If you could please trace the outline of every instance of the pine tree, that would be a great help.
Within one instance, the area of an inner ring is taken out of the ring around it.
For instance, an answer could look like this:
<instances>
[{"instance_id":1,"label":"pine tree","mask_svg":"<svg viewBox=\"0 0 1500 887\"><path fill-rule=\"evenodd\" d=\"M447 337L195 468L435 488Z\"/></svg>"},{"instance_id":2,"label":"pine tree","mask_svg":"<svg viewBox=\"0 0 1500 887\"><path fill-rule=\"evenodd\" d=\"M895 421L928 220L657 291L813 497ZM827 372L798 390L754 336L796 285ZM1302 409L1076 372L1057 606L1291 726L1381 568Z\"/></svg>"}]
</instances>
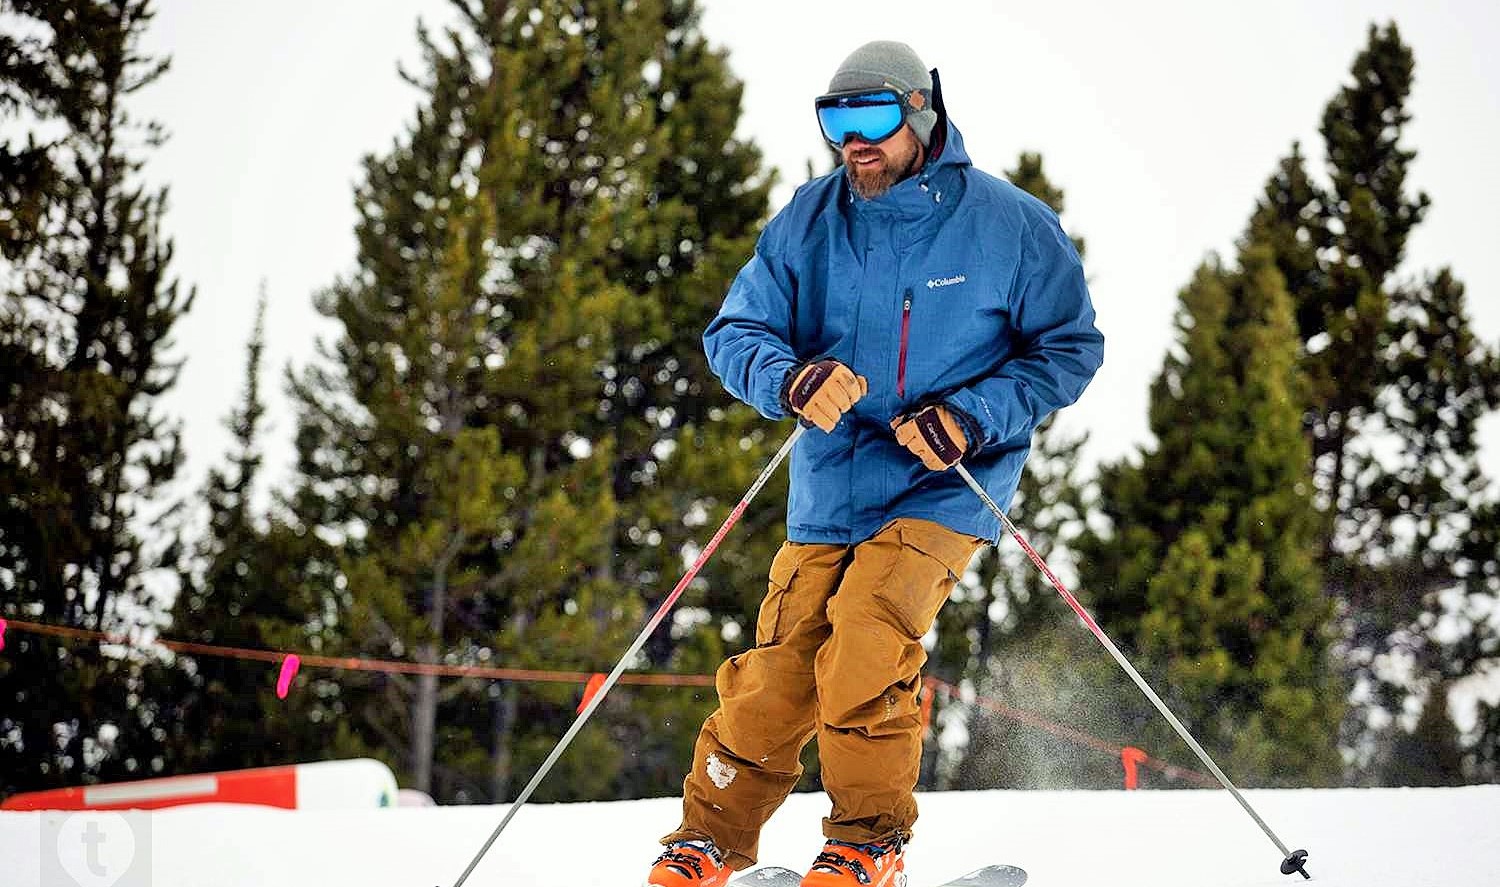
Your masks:
<instances>
[{"instance_id":1,"label":"pine tree","mask_svg":"<svg viewBox=\"0 0 1500 887\"><path fill-rule=\"evenodd\" d=\"M179 428L159 413L158 401L174 383L179 366L170 359L170 331L190 301L167 276L173 247L158 231L167 196L140 185L141 153L159 145L164 135L154 123L139 123L126 111L129 99L164 75L168 62L141 55L139 42L152 17L148 0L8 0L0 5L8 31L0 36L0 112L19 118L27 142L0 146L0 244L6 265L0 319L0 615L112 633L154 624L160 606L147 582L151 571L176 559L170 540L148 546L139 523L162 507L158 496L180 465ZM162 767L160 704L138 678L146 663L102 644L23 636L11 642L0 664L0 769L7 789L36 788L150 773Z\"/></svg>"},{"instance_id":2,"label":"pine tree","mask_svg":"<svg viewBox=\"0 0 1500 887\"><path fill-rule=\"evenodd\" d=\"M1414 284L1396 281L1408 238L1430 207L1426 194L1409 195L1406 180L1416 153L1403 145L1416 64L1394 24L1370 29L1367 45L1355 59L1350 80L1326 107L1321 128L1329 172L1326 186L1313 179L1297 146L1270 180L1250 225L1255 236L1271 245L1294 300L1303 347L1300 363L1309 381L1306 425L1313 449L1313 474L1325 522L1322 561L1330 596L1340 603L1350 670L1380 707L1399 711L1402 697L1420 688L1387 684L1370 668L1382 651L1404 643L1424 658L1444 648L1410 629L1438 608L1440 596L1468 570L1458 542L1488 483L1477 468L1477 423L1500 403L1500 361L1494 348L1476 340L1465 309L1463 287L1447 268ZM1365 745L1363 712L1353 711L1345 740L1356 747ZM1452 671L1434 663L1429 671Z\"/></svg>"},{"instance_id":3,"label":"pine tree","mask_svg":"<svg viewBox=\"0 0 1500 887\"><path fill-rule=\"evenodd\" d=\"M292 506L301 521L335 540L346 640L352 650L418 660L584 670L607 670L682 569L683 545L733 502L723 491L762 456L767 437L708 380L698 338L765 216L767 182L757 180L759 152L734 137L740 89L697 30L694 3L580 4L544 1L510 6L457 2L463 24L438 41L424 31L423 104L411 129L384 157L369 158L358 194L359 269L320 297L320 307L343 328L325 361L297 378L301 482ZM412 784L444 798L507 798L571 720L577 688L391 678L345 680L350 693L364 696L361 731L401 752L400 769ZM648 783L626 775L615 734L641 737L643 754L664 762L656 729L622 706L608 704L539 796L594 797L666 789L681 779L652 766ZM735 623L748 590L735 558L720 558L649 653L652 664L700 667L720 650L707 629ZM683 693L676 703L654 694L654 716L678 709L685 733L710 701ZM709 627L684 621L710 603ZM766 523L764 509L746 517L748 527Z\"/></svg>"},{"instance_id":4,"label":"pine tree","mask_svg":"<svg viewBox=\"0 0 1500 887\"><path fill-rule=\"evenodd\" d=\"M319 579L307 569L327 560L326 546L317 538L288 524L274 503L270 514L258 513L252 500L263 481L262 427L266 406L260 387L265 340L266 295L263 287L247 352L245 384L241 401L224 422L233 437L225 466L211 468L201 496L208 513L207 530L194 549L173 609L169 634L175 639L201 644L293 652L317 648L320 637L315 625L320 609ZM346 714L337 676L311 670L300 675L294 691L286 700L275 698L276 664L206 655L179 655L169 673L156 678L168 682L166 771L195 773L373 753L347 734L330 733L322 724L336 722Z\"/></svg>"},{"instance_id":5,"label":"pine tree","mask_svg":"<svg viewBox=\"0 0 1500 887\"><path fill-rule=\"evenodd\" d=\"M1339 548L1345 504L1358 500L1358 443L1379 410L1378 398L1387 378L1379 351L1390 313L1389 280L1401 262L1409 234L1421 220L1430 202L1425 194L1407 195L1405 177L1415 154L1400 144L1410 114L1405 108L1414 80L1414 58L1393 24L1383 29L1372 25L1367 46L1352 64L1352 84L1343 87L1325 109L1321 129L1327 155L1330 183L1326 187L1309 176L1300 147L1296 145L1268 183L1251 222L1252 235L1270 246L1294 299L1309 406L1306 416L1320 501L1331 519L1324 555L1331 582L1342 586L1354 566Z\"/></svg>"},{"instance_id":6,"label":"pine tree","mask_svg":"<svg viewBox=\"0 0 1500 887\"><path fill-rule=\"evenodd\" d=\"M266 407L260 392L260 367L265 345L264 324L266 297L263 285L247 350L246 379L243 400L224 422L234 439L227 469L211 468L203 495L208 509L207 535L198 545L202 574L189 571L174 605L171 632L175 638L203 644L261 647L263 641L250 625L264 614L259 593L266 588L264 573L250 570L262 541L252 518L251 499L262 460L258 431ZM266 666L211 657L179 657L169 761L175 772L209 771L272 763L256 753L264 733L257 676Z\"/></svg>"},{"instance_id":7,"label":"pine tree","mask_svg":"<svg viewBox=\"0 0 1500 887\"><path fill-rule=\"evenodd\" d=\"M1425 194L1407 195L1406 178L1414 153L1399 144L1411 114L1404 108L1414 81L1414 58L1393 23L1384 29L1371 26L1368 44L1351 67L1352 84L1342 88L1325 110L1321 128L1327 154L1331 189L1303 188L1317 206L1288 204L1323 223L1308 245L1329 244L1334 259L1317 268L1320 286L1299 288L1295 291L1301 335L1309 344L1303 363L1312 390L1314 458L1319 471L1320 489L1335 500L1345 499L1351 479L1351 444L1374 409L1382 378L1377 347L1387 322L1388 296L1384 285L1402 261L1410 232L1422 219L1430 202Z\"/></svg>"},{"instance_id":8,"label":"pine tree","mask_svg":"<svg viewBox=\"0 0 1500 887\"><path fill-rule=\"evenodd\" d=\"M1306 476L1307 445L1301 434L1298 341L1284 280L1265 245L1246 238L1237 270L1206 263L1182 294L1177 323L1179 344L1151 389L1151 421L1156 447L1101 471L1101 509L1114 530L1109 537L1085 536L1082 586L1092 594L1100 620L1122 648L1139 656L1139 665L1201 742L1249 784L1288 785L1332 782L1340 774L1335 742L1341 699L1327 669L1329 607L1321 595L1315 557L1319 523ZM1162 756L1175 742L1155 713L1143 708L1139 744Z\"/></svg>"}]
</instances>

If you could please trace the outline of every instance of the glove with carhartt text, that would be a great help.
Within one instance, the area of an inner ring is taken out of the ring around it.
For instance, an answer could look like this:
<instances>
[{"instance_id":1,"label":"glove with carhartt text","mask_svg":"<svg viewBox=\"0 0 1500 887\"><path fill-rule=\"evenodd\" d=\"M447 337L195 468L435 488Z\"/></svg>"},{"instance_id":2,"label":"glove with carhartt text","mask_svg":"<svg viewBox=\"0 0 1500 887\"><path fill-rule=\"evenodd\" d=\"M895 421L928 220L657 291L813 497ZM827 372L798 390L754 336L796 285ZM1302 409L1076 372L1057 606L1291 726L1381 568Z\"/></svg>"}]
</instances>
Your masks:
<instances>
[{"instance_id":1,"label":"glove with carhartt text","mask_svg":"<svg viewBox=\"0 0 1500 887\"><path fill-rule=\"evenodd\" d=\"M945 470L960 461L968 447L968 442L956 413L942 404L932 404L908 415L895 417L890 423L896 434L897 441L918 457L929 470Z\"/></svg>"},{"instance_id":2,"label":"glove with carhartt text","mask_svg":"<svg viewBox=\"0 0 1500 887\"><path fill-rule=\"evenodd\" d=\"M868 390L867 379L854 374L847 366L832 358L809 363L790 372L783 393L784 404L794 413L808 420L826 432L832 432L844 412L848 411Z\"/></svg>"}]
</instances>

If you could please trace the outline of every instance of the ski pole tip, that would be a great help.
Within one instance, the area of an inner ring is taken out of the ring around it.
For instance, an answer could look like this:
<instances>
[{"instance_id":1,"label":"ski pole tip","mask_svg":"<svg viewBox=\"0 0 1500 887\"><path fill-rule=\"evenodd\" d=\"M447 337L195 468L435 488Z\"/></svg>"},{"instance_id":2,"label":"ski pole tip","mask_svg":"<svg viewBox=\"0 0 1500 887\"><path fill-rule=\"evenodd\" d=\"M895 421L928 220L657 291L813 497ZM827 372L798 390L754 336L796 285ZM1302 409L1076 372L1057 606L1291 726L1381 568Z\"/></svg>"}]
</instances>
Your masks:
<instances>
[{"instance_id":1,"label":"ski pole tip","mask_svg":"<svg viewBox=\"0 0 1500 887\"><path fill-rule=\"evenodd\" d=\"M1282 861L1280 868L1282 874L1289 875L1294 873L1301 874L1304 879L1312 879L1305 867L1308 855L1308 851L1299 849L1288 856Z\"/></svg>"}]
</instances>

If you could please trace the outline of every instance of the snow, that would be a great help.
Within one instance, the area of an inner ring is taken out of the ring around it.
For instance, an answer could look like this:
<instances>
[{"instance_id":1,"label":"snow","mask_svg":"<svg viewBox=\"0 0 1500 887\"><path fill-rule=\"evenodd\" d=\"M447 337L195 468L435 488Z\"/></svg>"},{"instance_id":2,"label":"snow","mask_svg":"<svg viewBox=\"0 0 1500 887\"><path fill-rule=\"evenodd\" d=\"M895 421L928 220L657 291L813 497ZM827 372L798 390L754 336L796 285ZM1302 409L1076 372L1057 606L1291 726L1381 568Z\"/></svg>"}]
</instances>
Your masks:
<instances>
[{"instance_id":1,"label":"snow","mask_svg":"<svg viewBox=\"0 0 1500 887\"><path fill-rule=\"evenodd\" d=\"M717 755L710 753L707 758L706 763L707 775L716 787L721 790L728 788L738 774L736 768L720 760Z\"/></svg>"},{"instance_id":2,"label":"snow","mask_svg":"<svg viewBox=\"0 0 1500 887\"><path fill-rule=\"evenodd\" d=\"M452 885L506 811L500 805L351 811L294 811L215 805L123 814L0 813L0 882L10 887L169 887L291 885L424 887ZM907 852L913 887L926 887L989 863L1010 862L1030 870L1030 887L1255 887L1302 882L1278 873L1280 853L1225 791L1196 790L1123 792L954 792L923 794L916 839ZM1500 882L1500 785L1439 789L1259 790L1245 792L1250 803L1291 848L1307 848L1313 883L1343 887L1492 887ZM520 812L467 883L485 887L635 887L655 856L657 837L677 826L680 801L668 798L612 803L530 805ZM821 846L819 823L829 802L817 793L794 795L766 827L761 862L803 869ZM118 854L134 842L138 854L124 877L89 858L80 837L94 818Z\"/></svg>"}]
</instances>

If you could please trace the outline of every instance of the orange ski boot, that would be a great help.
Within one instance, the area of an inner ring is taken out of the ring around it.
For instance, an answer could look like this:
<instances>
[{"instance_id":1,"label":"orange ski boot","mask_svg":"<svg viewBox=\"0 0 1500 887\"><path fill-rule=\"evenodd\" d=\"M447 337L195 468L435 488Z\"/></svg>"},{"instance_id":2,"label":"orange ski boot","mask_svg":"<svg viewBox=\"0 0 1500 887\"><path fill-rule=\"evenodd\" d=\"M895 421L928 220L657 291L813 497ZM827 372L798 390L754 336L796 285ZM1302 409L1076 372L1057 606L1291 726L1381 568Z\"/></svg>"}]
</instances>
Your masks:
<instances>
[{"instance_id":1,"label":"orange ski boot","mask_svg":"<svg viewBox=\"0 0 1500 887\"><path fill-rule=\"evenodd\" d=\"M900 836L870 844L853 844L829 839L801 883L801 887L905 887L906 877L904 870L904 842Z\"/></svg>"},{"instance_id":2,"label":"orange ski boot","mask_svg":"<svg viewBox=\"0 0 1500 887\"><path fill-rule=\"evenodd\" d=\"M718 848L711 841L691 840L670 843L656 860L646 881L645 887L724 887L735 871L726 865Z\"/></svg>"}]
</instances>

